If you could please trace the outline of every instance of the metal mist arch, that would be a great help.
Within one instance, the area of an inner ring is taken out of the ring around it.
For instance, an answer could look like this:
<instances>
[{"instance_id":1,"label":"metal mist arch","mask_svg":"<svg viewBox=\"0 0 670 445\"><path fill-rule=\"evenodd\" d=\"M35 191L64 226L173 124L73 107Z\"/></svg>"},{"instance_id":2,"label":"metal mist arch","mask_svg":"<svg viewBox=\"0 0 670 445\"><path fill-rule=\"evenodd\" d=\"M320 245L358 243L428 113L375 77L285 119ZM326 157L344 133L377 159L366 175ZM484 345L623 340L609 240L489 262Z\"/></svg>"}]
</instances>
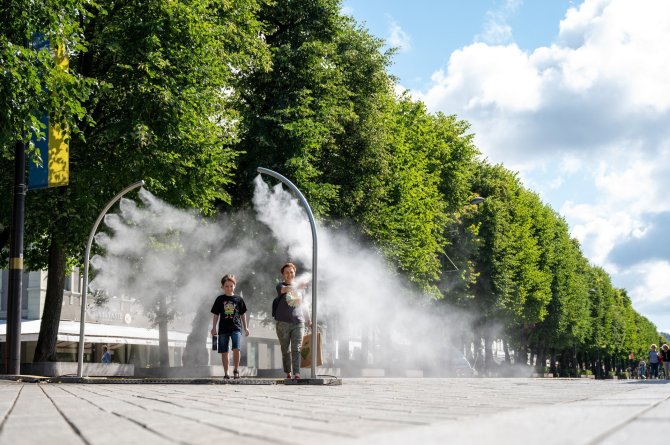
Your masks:
<instances>
[{"instance_id":1,"label":"metal mist arch","mask_svg":"<svg viewBox=\"0 0 670 445\"><path fill-rule=\"evenodd\" d=\"M98 216L90 232L85 251L84 262L84 267L83 282L81 292L81 303L80 326L77 375L79 378L83 377L83 357L85 342L84 343L85 333L86 303L88 291L89 257L94 235L100 223L110 208L122 197L129 192L145 184L143 179L126 187L111 200L107 204Z\"/></svg>"},{"instance_id":2,"label":"metal mist arch","mask_svg":"<svg viewBox=\"0 0 670 445\"><path fill-rule=\"evenodd\" d=\"M300 191L292 182L282 175L272 170L261 167L257 167L257 171L262 174L266 174L275 178L286 185L298 198L305 209L310 223L313 243L312 256L312 314L311 318L312 322L312 334L313 332L312 345L317 344L318 331L317 328L317 256L318 248L316 226L312 210L303 194ZM311 357L311 379L317 379L317 350L313 345Z\"/></svg>"}]
</instances>

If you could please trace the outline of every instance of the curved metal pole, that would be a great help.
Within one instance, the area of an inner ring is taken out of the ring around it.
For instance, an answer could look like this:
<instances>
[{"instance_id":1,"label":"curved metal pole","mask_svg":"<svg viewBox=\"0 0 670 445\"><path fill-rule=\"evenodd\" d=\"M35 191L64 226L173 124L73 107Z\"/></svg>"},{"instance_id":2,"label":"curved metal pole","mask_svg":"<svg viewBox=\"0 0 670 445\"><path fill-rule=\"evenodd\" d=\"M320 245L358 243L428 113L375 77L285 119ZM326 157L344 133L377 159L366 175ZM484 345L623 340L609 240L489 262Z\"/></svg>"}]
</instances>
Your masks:
<instances>
[{"instance_id":1,"label":"curved metal pole","mask_svg":"<svg viewBox=\"0 0 670 445\"><path fill-rule=\"evenodd\" d=\"M318 350L316 347L318 338L317 321L317 235L315 221L311 208L303 194L300 191L290 180L276 172L262 167L258 167L257 171L262 174L266 174L277 179L286 185L299 198L307 213L311 228L313 245L312 268L312 318L312 343L311 366L311 378L317 378L317 354Z\"/></svg>"},{"instance_id":2,"label":"curved metal pole","mask_svg":"<svg viewBox=\"0 0 670 445\"><path fill-rule=\"evenodd\" d=\"M89 257L94 235L100 223L107 212L117 201L127 193L136 188L143 186L146 183L142 180L127 187L120 192L111 200L107 204L98 216L90 232L85 251L84 262L84 266L83 283L81 291L81 300L80 331L79 340L78 361L77 376L81 378L83 375L83 363L84 341L86 310L86 304L88 289Z\"/></svg>"}]
</instances>

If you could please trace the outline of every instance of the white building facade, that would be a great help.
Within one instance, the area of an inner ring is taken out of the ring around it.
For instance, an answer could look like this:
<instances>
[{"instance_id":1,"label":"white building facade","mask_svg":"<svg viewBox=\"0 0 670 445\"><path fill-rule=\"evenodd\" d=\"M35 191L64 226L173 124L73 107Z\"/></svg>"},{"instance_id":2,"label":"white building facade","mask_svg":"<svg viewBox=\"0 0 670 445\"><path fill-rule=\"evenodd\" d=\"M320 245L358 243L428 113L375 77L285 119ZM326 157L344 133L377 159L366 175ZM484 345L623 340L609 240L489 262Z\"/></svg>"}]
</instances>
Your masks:
<instances>
[{"instance_id":1,"label":"white building facade","mask_svg":"<svg viewBox=\"0 0 670 445\"><path fill-rule=\"evenodd\" d=\"M134 299L125 297L110 297L103 306L87 300L84 363L100 363L104 345L113 353L113 362L121 364L132 364L137 368L159 367L158 331L144 315L141 306ZM47 271L24 272L23 277L21 343L21 363L32 363L39 333L42 314L46 297ZM81 308L81 289L82 281L78 270L74 269L66 277L56 349L59 362L76 362L78 352ZM273 324L252 314L250 318L251 336L243 338L242 349L242 363L253 376L260 371L271 372L281 369L281 355ZM182 356L191 327L192 314L186 314L171 322L168 337L170 367L182 367ZM4 369L6 348L8 297L8 270L0 270L0 367ZM208 334L201 348L207 348L211 365L221 366L219 354L211 350L211 341Z\"/></svg>"}]
</instances>

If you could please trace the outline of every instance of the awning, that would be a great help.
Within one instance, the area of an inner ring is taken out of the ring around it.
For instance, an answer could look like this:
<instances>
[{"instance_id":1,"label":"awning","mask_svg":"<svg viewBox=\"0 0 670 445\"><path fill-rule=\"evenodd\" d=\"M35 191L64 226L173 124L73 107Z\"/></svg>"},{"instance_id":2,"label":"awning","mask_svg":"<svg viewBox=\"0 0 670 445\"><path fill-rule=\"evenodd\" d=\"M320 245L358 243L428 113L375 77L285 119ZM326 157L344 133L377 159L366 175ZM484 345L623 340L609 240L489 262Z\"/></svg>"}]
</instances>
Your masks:
<instances>
[{"instance_id":1,"label":"awning","mask_svg":"<svg viewBox=\"0 0 670 445\"><path fill-rule=\"evenodd\" d=\"M142 328L119 325L112 325L96 323L85 323L85 343L123 344L158 345L159 334L157 329ZM68 321L60 320L57 341L74 342L78 344L79 340L80 323L76 321ZM21 328L21 341L38 341L41 320L22 321ZM168 335L168 346L184 347L189 333L169 330ZM0 323L0 342L6 342L7 321L3 319Z\"/></svg>"}]
</instances>

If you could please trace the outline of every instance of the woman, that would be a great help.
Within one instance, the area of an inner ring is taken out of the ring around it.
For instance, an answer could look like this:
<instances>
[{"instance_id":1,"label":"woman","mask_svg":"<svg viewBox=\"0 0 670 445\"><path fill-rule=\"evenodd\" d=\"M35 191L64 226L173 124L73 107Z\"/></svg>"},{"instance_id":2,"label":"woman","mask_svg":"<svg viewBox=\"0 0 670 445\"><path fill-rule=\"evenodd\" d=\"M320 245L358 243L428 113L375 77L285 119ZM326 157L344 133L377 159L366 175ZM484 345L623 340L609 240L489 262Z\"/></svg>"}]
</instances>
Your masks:
<instances>
[{"instance_id":1,"label":"woman","mask_svg":"<svg viewBox=\"0 0 670 445\"><path fill-rule=\"evenodd\" d=\"M294 284L297 269L293 263L285 263L281 269L283 281L276 285L277 297L273 303L273 314L276 320L276 332L281 347L283 368L287 379L300 379L300 363L301 357L300 353L306 324L310 326L309 314L303 301L303 291L306 287L307 283Z\"/></svg>"},{"instance_id":2,"label":"woman","mask_svg":"<svg viewBox=\"0 0 670 445\"><path fill-rule=\"evenodd\" d=\"M659 355L657 351L657 347L655 344L651 344L650 349L651 349L648 354L649 360L649 377L650 379L654 378L658 378L659 364Z\"/></svg>"}]
</instances>

